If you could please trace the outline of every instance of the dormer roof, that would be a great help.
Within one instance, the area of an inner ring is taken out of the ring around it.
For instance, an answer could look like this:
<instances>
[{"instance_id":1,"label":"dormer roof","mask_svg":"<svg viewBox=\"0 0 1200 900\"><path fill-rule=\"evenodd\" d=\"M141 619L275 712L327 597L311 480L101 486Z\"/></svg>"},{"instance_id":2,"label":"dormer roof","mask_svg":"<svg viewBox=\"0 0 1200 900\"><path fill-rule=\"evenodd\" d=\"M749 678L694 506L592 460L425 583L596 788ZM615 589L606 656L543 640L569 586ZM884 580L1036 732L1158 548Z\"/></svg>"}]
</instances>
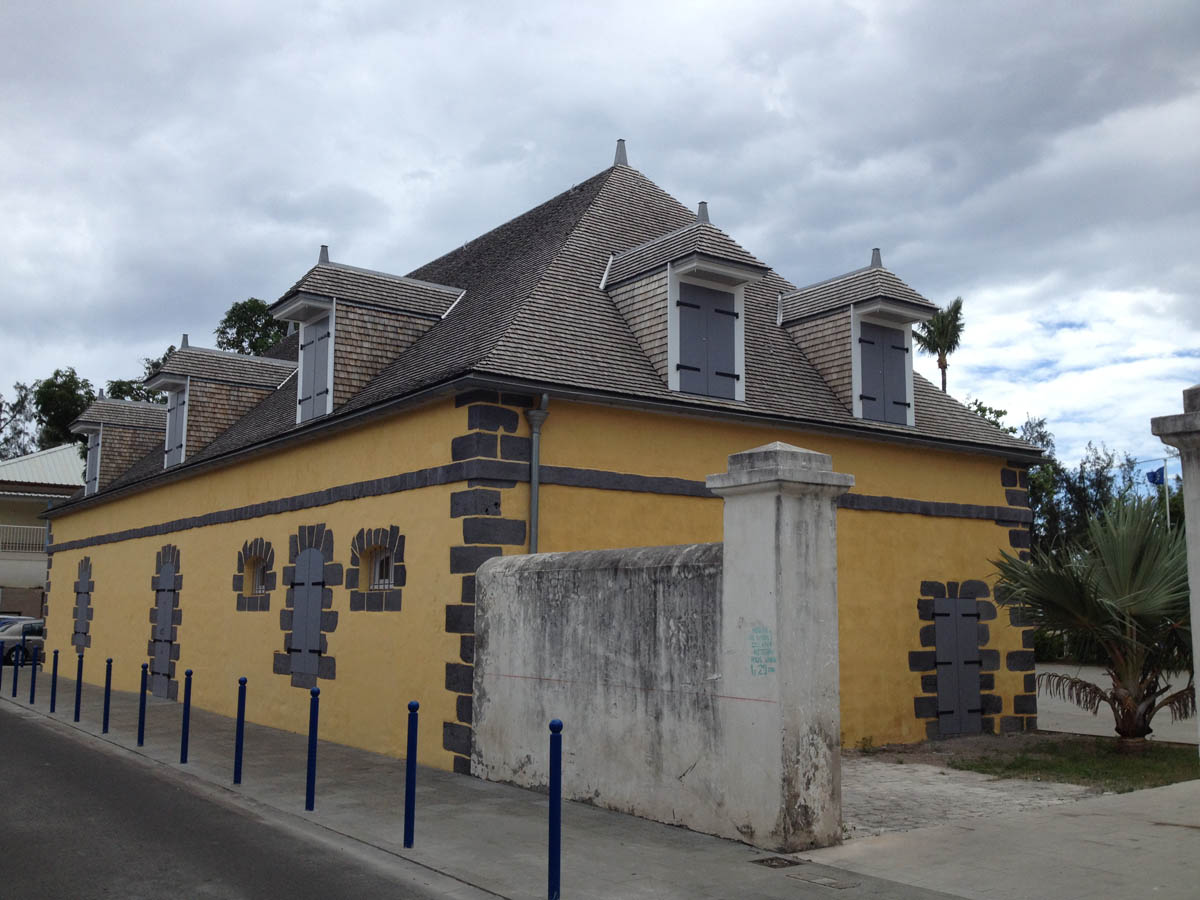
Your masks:
<instances>
[{"instance_id":1,"label":"dormer roof","mask_svg":"<svg viewBox=\"0 0 1200 900\"><path fill-rule=\"evenodd\" d=\"M911 306L920 318L937 311L938 307L913 289L892 272L881 265L873 265L784 293L780 299L782 323L786 323L827 313L859 303L874 300L887 300Z\"/></svg>"},{"instance_id":2,"label":"dormer roof","mask_svg":"<svg viewBox=\"0 0 1200 900\"><path fill-rule=\"evenodd\" d=\"M241 354L233 352L187 346L176 350L169 354L158 371L143 381L149 387L158 387L191 376L214 382L275 389L296 369L296 361Z\"/></svg>"},{"instance_id":3,"label":"dormer roof","mask_svg":"<svg viewBox=\"0 0 1200 900\"><path fill-rule=\"evenodd\" d=\"M320 262L312 268L271 307L273 313L283 309L298 293L392 309L439 320L463 293L461 288L428 282L418 279L350 266L342 263Z\"/></svg>"},{"instance_id":4,"label":"dormer roof","mask_svg":"<svg viewBox=\"0 0 1200 900\"><path fill-rule=\"evenodd\" d=\"M606 289L694 254L722 263L751 270L760 277L770 269L721 230L706 221L696 221L679 229L651 239L613 256L605 281Z\"/></svg>"},{"instance_id":5,"label":"dormer roof","mask_svg":"<svg viewBox=\"0 0 1200 900\"><path fill-rule=\"evenodd\" d=\"M100 425L111 425L148 430L163 430L166 422L166 407L162 404L142 401L99 399L92 402L85 411L69 425L69 431L77 434L98 430Z\"/></svg>"}]
</instances>

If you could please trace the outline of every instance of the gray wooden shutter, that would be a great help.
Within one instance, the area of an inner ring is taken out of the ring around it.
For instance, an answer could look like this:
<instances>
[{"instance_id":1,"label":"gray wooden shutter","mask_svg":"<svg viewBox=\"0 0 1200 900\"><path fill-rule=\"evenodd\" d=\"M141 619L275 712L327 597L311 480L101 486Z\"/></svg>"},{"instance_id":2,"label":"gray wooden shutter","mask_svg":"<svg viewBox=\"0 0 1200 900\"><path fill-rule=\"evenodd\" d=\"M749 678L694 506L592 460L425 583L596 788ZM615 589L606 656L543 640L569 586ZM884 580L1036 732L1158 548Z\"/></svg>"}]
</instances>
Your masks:
<instances>
[{"instance_id":1,"label":"gray wooden shutter","mask_svg":"<svg viewBox=\"0 0 1200 900\"><path fill-rule=\"evenodd\" d=\"M706 314L703 296L699 295L700 287L686 283L680 283L680 298L677 302L680 331L679 358L677 365L681 392L702 394L707 393Z\"/></svg>"},{"instance_id":2,"label":"gray wooden shutter","mask_svg":"<svg viewBox=\"0 0 1200 900\"><path fill-rule=\"evenodd\" d=\"M175 635L174 612L176 605L176 592L174 588L176 572L174 564L170 562L165 562L159 567L155 600L155 621L152 631L150 673L150 685L153 695L161 697L168 697L173 639Z\"/></svg>"},{"instance_id":3,"label":"gray wooden shutter","mask_svg":"<svg viewBox=\"0 0 1200 900\"><path fill-rule=\"evenodd\" d=\"M316 347L315 336L317 332L316 325L303 326L301 334L304 339L300 344L300 356L299 393L298 402L300 411L299 418L301 422L312 419L314 406L315 364Z\"/></svg>"},{"instance_id":4,"label":"gray wooden shutter","mask_svg":"<svg viewBox=\"0 0 1200 900\"><path fill-rule=\"evenodd\" d=\"M98 487L98 478L100 443L100 435L93 433L88 435L86 468L85 473L85 496L95 493Z\"/></svg>"},{"instance_id":5,"label":"gray wooden shutter","mask_svg":"<svg viewBox=\"0 0 1200 900\"><path fill-rule=\"evenodd\" d=\"M186 413L186 390L168 393L167 423L167 436L164 465L169 467L182 461L183 457L184 425Z\"/></svg>"},{"instance_id":6,"label":"gray wooden shutter","mask_svg":"<svg viewBox=\"0 0 1200 900\"><path fill-rule=\"evenodd\" d=\"M736 320L738 315L733 293L705 289L710 296L711 304L709 309L707 342L708 354L708 395L732 399L736 397L736 383L740 376L736 369L735 358Z\"/></svg>"},{"instance_id":7,"label":"gray wooden shutter","mask_svg":"<svg viewBox=\"0 0 1200 900\"><path fill-rule=\"evenodd\" d=\"M314 338L314 357L313 416L320 416L330 412L330 392L329 373L331 338L329 315L313 324L316 331Z\"/></svg>"},{"instance_id":8,"label":"gray wooden shutter","mask_svg":"<svg viewBox=\"0 0 1200 900\"><path fill-rule=\"evenodd\" d=\"M884 414L885 421L897 424L907 424L909 401L907 388L908 354L903 331L887 328L879 328L883 335L882 356L883 360Z\"/></svg>"},{"instance_id":9,"label":"gray wooden shutter","mask_svg":"<svg viewBox=\"0 0 1200 900\"><path fill-rule=\"evenodd\" d=\"M977 604L974 599L941 598L934 601L935 644L939 731L940 735L973 734L980 733L982 704L980 690L981 656L978 646L978 630L979 618Z\"/></svg>"},{"instance_id":10,"label":"gray wooden shutter","mask_svg":"<svg viewBox=\"0 0 1200 900\"><path fill-rule=\"evenodd\" d=\"M680 326L680 352L677 367L680 374L680 389L687 392L730 398L736 397L736 383L740 376L736 369L736 313L734 294L681 281L679 299L677 303Z\"/></svg>"},{"instance_id":11,"label":"gray wooden shutter","mask_svg":"<svg viewBox=\"0 0 1200 900\"><path fill-rule=\"evenodd\" d=\"M884 333L889 330L867 322L861 322L860 327L859 347L860 353L860 395L862 418L879 421L886 421L885 412L885 385L883 351L886 338Z\"/></svg>"},{"instance_id":12,"label":"gray wooden shutter","mask_svg":"<svg viewBox=\"0 0 1200 900\"><path fill-rule=\"evenodd\" d=\"M320 549L308 548L301 553L296 562L293 586L293 611L291 640L289 650L291 657L291 672L316 675L318 671L318 659L321 649L321 623L324 559Z\"/></svg>"}]
</instances>

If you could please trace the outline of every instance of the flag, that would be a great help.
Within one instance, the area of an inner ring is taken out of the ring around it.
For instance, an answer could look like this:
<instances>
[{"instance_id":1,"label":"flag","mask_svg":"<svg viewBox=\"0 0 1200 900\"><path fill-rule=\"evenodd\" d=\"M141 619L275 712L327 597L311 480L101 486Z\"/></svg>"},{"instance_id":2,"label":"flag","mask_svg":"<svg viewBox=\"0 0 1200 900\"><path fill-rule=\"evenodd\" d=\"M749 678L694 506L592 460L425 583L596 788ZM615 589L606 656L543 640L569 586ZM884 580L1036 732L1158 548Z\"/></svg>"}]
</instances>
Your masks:
<instances>
[{"instance_id":1,"label":"flag","mask_svg":"<svg viewBox=\"0 0 1200 900\"><path fill-rule=\"evenodd\" d=\"M1157 469L1147 472L1147 481L1151 484L1160 486L1164 484L1165 476L1165 465Z\"/></svg>"}]
</instances>

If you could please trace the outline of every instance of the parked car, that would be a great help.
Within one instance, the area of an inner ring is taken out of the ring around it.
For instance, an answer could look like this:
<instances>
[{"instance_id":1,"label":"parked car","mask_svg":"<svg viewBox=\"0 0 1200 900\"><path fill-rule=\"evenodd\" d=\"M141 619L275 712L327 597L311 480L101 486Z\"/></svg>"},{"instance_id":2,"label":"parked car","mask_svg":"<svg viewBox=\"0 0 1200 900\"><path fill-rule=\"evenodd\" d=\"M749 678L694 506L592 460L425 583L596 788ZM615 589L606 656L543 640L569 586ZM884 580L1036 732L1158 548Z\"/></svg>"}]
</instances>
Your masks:
<instances>
[{"instance_id":1,"label":"parked car","mask_svg":"<svg viewBox=\"0 0 1200 900\"><path fill-rule=\"evenodd\" d=\"M26 617L9 617L0 622L0 640L3 646L3 664L12 664L18 653L23 647L27 660L35 646L41 657L44 641L44 619L37 619Z\"/></svg>"}]
</instances>

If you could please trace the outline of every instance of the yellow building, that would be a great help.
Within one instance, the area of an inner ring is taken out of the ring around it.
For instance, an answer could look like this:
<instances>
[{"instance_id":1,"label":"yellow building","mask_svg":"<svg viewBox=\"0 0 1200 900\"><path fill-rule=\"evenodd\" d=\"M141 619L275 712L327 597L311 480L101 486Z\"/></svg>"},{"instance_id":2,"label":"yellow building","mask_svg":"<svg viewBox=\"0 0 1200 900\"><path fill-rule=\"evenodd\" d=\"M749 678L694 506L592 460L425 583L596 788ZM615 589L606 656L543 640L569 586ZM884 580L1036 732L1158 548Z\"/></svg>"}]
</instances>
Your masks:
<instances>
[{"instance_id":1,"label":"yellow building","mask_svg":"<svg viewBox=\"0 0 1200 900\"><path fill-rule=\"evenodd\" d=\"M293 731L305 728L308 686L322 687L322 736L388 754L402 751L405 703L419 699L424 717L419 754L422 763L469 772L475 569L494 554L720 541L722 505L704 486L705 475L725 470L727 455L776 440L832 454L834 468L857 479L839 512L839 587L843 741L912 741L939 734L1023 730L1036 722L1030 634L990 600L991 558L1029 542L1025 469L1037 455L913 373L911 328L936 309L874 258L864 269L798 289L710 223L706 207L692 213L627 164L621 144L613 167L402 278L320 259L271 309L295 327L289 338L260 358L182 346L148 382L169 392L151 446L118 401L99 401L75 426L93 436L87 489L51 511L48 649L85 653L85 679L97 682L110 655L117 689L135 690L142 662L150 663L154 692L171 698L185 667L195 671L194 703L232 715L238 675L249 678L249 719Z\"/></svg>"}]
</instances>

